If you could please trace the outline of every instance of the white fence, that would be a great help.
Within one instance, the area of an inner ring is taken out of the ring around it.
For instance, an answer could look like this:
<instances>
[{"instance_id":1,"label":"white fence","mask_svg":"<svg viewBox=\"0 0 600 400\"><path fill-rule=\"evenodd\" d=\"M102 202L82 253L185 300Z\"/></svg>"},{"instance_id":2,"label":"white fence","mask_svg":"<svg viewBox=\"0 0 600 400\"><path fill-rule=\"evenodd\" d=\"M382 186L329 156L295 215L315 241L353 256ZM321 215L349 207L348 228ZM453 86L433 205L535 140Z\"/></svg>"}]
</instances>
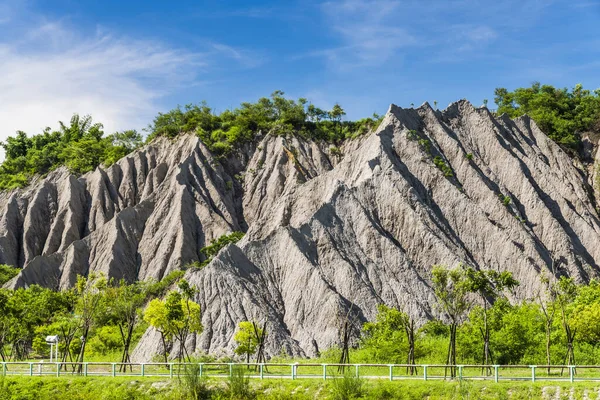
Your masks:
<instances>
[{"instance_id":1,"label":"white fence","mask_svg":"<svg viewBox=\"0 0 600 400\"><path fill-rule=\"evenodd\" d=\"M2 376L83 376L90 377L94 376L163 377L172 378L191 373L214 378L226 378L232 375L236 368L242 368L246 376L258 379L331 379L347 374L368 379L405 380L486 380L494 382L507 381L600 381L600 366L583 365L579 366L556 365L552 366L524 365L458 365L454 366L436 365L378 364L317 364L247 363L122 363L100 362L68 363L56 362L1 362L0 367Z\"/></svg>"}]
</instances>

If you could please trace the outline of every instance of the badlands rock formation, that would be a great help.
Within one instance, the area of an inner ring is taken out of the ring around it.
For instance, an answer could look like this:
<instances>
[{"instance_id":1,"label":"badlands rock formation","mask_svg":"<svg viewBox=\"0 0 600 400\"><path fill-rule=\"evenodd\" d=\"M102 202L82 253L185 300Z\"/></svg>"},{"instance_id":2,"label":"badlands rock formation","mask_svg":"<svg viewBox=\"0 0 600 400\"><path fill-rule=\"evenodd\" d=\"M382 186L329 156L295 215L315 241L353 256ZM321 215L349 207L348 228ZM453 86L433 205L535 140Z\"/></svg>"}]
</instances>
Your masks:
<instances>
[{"instance_id":1,"label":"badlands rock formation","mask_svg":"<svg viewBox=\"0 0 600 400\"><path fill-rule=\"evenodd\" d=\"M160 139L112 165L77 178L60 169L24 189L0 194L0 262L24 268L9 284L12 288L36 283L55 288L70 287L77 275L97 271L119 279L160 279L168 272L202 258L199 250L221 235L239 230L248 232L241 241L222 250L206 268L188 270L185 278L199 289L197 299L203 310L204 332L186 343L190 351L231 352L235 328L241 320L268 321L267 352L310 356L337 343L341 321L348 316L358 323L374 318L379 303L402 307L421 321L435 315L434 298L429 282L432 264L455 265L462 262L482 269L510 270L521 283L514 295L515 299L533 297L541 288L540 276L553 269L585 282L600 273L600 222L589 177L527 117L511 120L503 115L495 119L489 111L462 100L439 112L426 104L415 110L391 106L377 132L344 143L336 153L328 145L292 137L265 135L227 160L218 161L196 137L187 134L174 141ZM149 329L136 350L135 359L148 359L161 350L156 331Z\"/></svg>"}]
</instances>

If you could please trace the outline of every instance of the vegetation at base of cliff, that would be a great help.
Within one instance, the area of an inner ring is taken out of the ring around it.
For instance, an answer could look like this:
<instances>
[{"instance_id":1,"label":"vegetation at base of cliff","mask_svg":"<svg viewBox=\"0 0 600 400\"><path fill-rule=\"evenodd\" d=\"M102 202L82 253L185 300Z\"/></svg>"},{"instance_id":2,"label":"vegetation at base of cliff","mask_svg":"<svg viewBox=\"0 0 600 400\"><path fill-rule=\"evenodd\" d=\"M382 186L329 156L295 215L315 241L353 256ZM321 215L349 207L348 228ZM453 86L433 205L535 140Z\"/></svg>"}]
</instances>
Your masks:
<instances>
[{"instance_id":1,"label":"vegetation at base of cliff","mask_svg":"<svg viewBox=\"0 0 600 400\"><path fill-rule=\"evenodd\" d=\"M438 302L436 308L445 320L432 320L419 327L402 309L381 306L375 319L365 323L354 348L349 351L350 363L392 363L445 364L452 358L458 364L541 365L600 365L600 282L593 280L587 285L578 285L570 278L544 278L546 290L532 294L532 299L511 305L505 297L518 284L508 272L480 271L462 265L453 269L437 266L432 270L432 282ZM43 339L47 335L60 334L59 360L114 361L128 359L128 354L148 326L152 325L160 332L168 350L175 341L185 340L188 335L202 331L200 306L194 302L197 291L182 278L180 271L169 274L162 283L140 282L129 284L107 280L101 277L79 278L77 286L71 290L57 292L34 285L16 290L0 289L0 359L8 361L48 358L50 349ZM265 327L237 320L240 326L236 335L237 351L240 361L253 360L259 356L263 341L267 347L271 338ZM342 349L334 347L323 352L318 362L339 363ZM187 360L194 356L183 350L177 354L158 354L162 362L170 356ZM291 362L287 358L273 357L271 362ZM216 359L204 355L203 361L208 362ZM79 337L88 335L84 342ZM316 360L292 360L303 362Z\"/></svg>"},{"instance_id":2,"label":"vegetation at base of cliff","mask_svg":"<svg viewBox=\"0 0 600 400\"><path fill-rule=\"evenodd\" d=\"M88 116L81 117L76 113L71 119L69 126L59 121L60 129L53 131L48 127L40 134L29 136L24 131L18 131L15 136L8 138L1 144L5 151L5 160L0 166L0 189L9 189L25 186L33 175L39 174L43 175L63 165L68 167L71 172L79 174L91 171L101 164L108 166L131 152L142 144L142 136L137 131L131 130L104 136L103 125L99 123L93 123L92 118Z\"/></svg>"},{"instance_id":3,"label":"vegetation at base of cliff","mask_svg":"<svg viewBox=\"0 0 600 400\"><path fill-rule=\"evenodd\" d=\"M150 132L149 141L159 136L174 137L183 132L195 132L212 151L218 154L228 154L236 145L254 140L257 134L296 134L311 139L324 140L334 143L366 133L376 128L383 118L375 113L372 118L366 118L356 121L342 121L346 113L338 103L329 111L318 108L303 98L295 100L285 98L283 91L274 91L269 98L263 97L254 103L244 102L237 108L217 113L204 102L195 105L191 104L158 115L149 128Z\"/></svg>"},{"instance_id":4,"label":"vegetation at base of cliff","mask_svg":"<svg viewBox=\"0 0 600 400\"><path fill-rule=\"evenodd\" d=\"M580 134L587 131L600 132L600 88L593 91L583 89L583 85L577 84L571 92L566 88L561 89L535 82L528 88L518 88L511 92L504 88L496 88L495 93L495 102L498 106L497 114L505 113L512 118L518 117L527 114L533 119L543 132L556 142L568 148L577 150L581 144Z\"/></svg>"},{"instance_id":5,"label":"vegetation at base of cliff","mask_svg":"<svg viewBox=\"0 0 600 400\"><path fill-rule=\"evenodd\" d=\"M186 341L187 335L202 332L200 306L192 300L196 292L182 277L183 271L173 271L160 282L150 281L129 284L124 281L108 280L102 276L92 274L87 278L79 276L74 288L63 291L55 291L35 285L14 290L0 289L0 361L19 361L49 357L50 349L44 339L47 335L59 335L59 360L66 362L82 362L96 359L131 363L130 352L150 324L160 332L164 344L170 346L175 340ZM183 350L173 355L181 361L190 359L186 352Z\"/></svg>"}]
</instances>

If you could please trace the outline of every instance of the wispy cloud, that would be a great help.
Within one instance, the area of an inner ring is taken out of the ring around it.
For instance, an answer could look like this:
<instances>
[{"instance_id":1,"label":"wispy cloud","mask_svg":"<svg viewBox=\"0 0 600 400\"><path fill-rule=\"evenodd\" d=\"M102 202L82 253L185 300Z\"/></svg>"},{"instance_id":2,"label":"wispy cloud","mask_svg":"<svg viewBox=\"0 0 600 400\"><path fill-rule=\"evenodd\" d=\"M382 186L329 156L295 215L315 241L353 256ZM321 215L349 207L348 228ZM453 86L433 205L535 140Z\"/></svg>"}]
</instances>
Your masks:
<instances>
[{"instance_id":1,"label":"wispy cloud","mask_svg":"<svg viewBox=\"0 0 600 400\"><path fill-rule=\"evenodd\" d=\"M0 136L3 139L18 129L36 133L46 126L69 118L72 112L91 113L98 120L103 122L108 131L146 125L157 109L156 100L177 86L194 79L196 72L206 66L202 55L170 48L148 41L116 37L108 33L99 31L91 37L83 37L69 30L59 23L46 23L15 41L0 43L0 77L0 118L2 125Z\"/></svg>"},{"instance_id":2,"label":"wispy cloud","mask_svg":"<svg viewBox=\"0 0 600 400\"><path fill-rule=\"evenodd\" d=\"M15 8L0 0L0 21L5 20L7 35L0 36L0 141L22 129L30 134L38 133L47 126L56 126L58 120L68 120L73 113L90 114L98 121L103 123L107 132L125 129L145 127L163 107L160 103L164 98L188 87L207 84L225 63L231 68L251 68L260 64L261 58L243 49L216 42L204 41L191 50L173 47L163 42L127 36L99 27L93 32L83 32L64 21L51 21L31 11L22 9L15 13Z\"/></svg>"},{"instance_id":3,"label":"wispy cloud","mask_svg":"<svg viewBox=\"0 0 600 400\"><path fill-rule=\"evenodd\" d=\"M254 68L259 66L265 62L265 58L260 52L247 50L238 48L221 43L217 43L211 42L210 46L215 52L223 56L230 58L234 60L244 67L249 68Z\"/></svg>"},{"instance_id":4,"label":"wispy cloud","mask_svg":"<svg viewBox=\"0 0 600 400\"><path fill-rule=\"evenodd\" d=\"M401 2L393 0L344 0L337 2L330 1L323 4L322 8L331 25L334 32L341 36L343 44L334 48L315 51L312 55L322 55L339 66L364 66L379 62L385 61L394 55L399 48L415 45L419 43L416 37L393 20L393 15L399 9Z\"/></svg>"}]
</instances>

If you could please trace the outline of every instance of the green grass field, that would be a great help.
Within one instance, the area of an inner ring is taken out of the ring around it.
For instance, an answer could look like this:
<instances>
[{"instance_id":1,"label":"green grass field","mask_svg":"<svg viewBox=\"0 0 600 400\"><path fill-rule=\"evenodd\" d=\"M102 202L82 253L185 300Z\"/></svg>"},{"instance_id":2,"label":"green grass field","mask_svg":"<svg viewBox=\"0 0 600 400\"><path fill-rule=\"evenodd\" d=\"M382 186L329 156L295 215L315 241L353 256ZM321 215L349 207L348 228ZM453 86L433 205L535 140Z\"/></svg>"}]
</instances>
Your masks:
<instances>
[{"instance_id":1,"label":"green grass field","mask_svg":"<svg viewBox=\"0 0 600 400\"><path fill-rule=\"evenodd\" d=\"M250 381L250 394L244 397L232 397L228 389L227 381L211 379L204 383L212 393L212 397L195 397L199 398L228 399L352 399L541 399L600 399L600 384L579 382L574 384L560 383L501 382L496 384L488 382L465 381L461 383L438 381L429 382L419 381L398 381L394 382L365 380L359 382L359 390L346 390L332 381L325 382L316 380L300 379L295 381L287 380ZM170 400L194 398L188 395L179 381L160 378L148 378L141 380L122 377L113 378L101 377L86 378L80 377L8 377L0 379L0 399L39 400L54 399L58 400L69 399L79 400L102 399L128 400L133 399Z\"/></svg>"}]
</instances>

